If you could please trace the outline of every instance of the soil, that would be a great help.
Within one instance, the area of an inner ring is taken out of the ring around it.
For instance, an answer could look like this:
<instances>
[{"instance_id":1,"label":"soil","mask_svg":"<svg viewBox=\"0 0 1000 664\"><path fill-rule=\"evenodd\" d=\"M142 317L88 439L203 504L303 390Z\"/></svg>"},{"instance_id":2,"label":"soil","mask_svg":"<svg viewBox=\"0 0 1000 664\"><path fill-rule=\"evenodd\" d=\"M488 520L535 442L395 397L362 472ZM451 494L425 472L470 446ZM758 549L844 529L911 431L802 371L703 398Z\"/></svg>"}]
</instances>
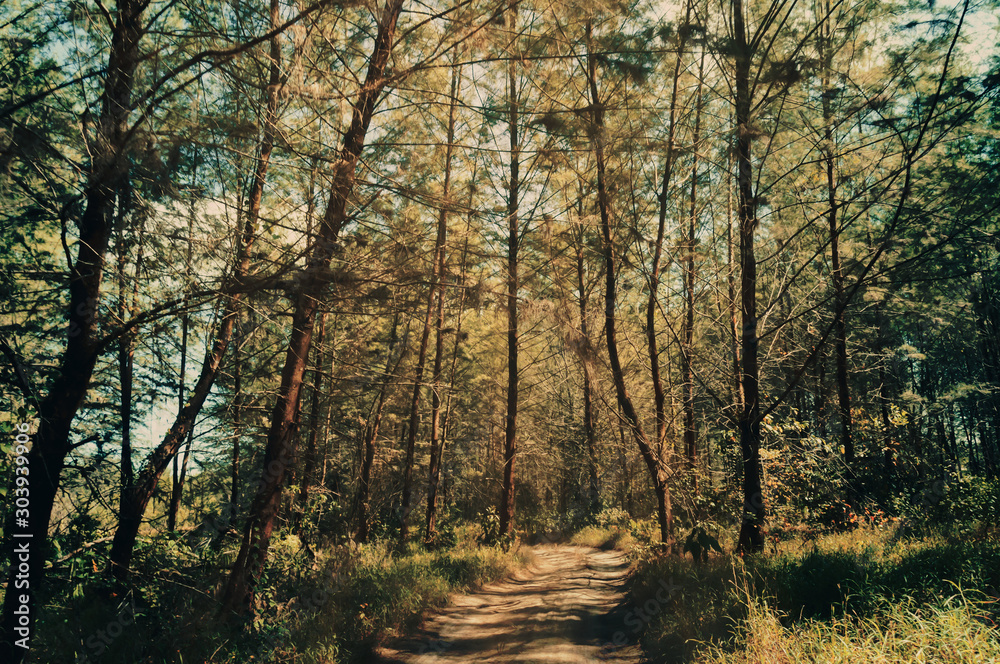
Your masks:
<instances>
[{"instance_id":1,"label":"soil","mask_svg":"<svg viewBox=\"0 0 1000 664\"><path fill-rule=\"evenodd\" d=\"M381 664L509 664L538 664L608 662L620 664L640 664L645 661L635 641L636 620L625 622L629 611L624 605L624 584L628 566L622 553L578 546L548 544L529 547L536 560L532 565L506 581L488 585L477 592L454 597L448 607L427 617L419 631L379 650L377 662Z\"/></svg>"}]
</instances>

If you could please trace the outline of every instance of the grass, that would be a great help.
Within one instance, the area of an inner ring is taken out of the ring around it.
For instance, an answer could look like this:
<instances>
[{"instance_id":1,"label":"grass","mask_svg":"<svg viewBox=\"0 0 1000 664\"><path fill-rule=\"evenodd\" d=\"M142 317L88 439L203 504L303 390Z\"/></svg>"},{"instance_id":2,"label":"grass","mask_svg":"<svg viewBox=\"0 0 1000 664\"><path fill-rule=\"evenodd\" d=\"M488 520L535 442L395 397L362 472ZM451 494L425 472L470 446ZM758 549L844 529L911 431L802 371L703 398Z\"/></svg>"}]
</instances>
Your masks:
<instances>
[{"instance_id":1,"label":"grass","mask_svg":"<svg viewBox=\"0 0 1000 664\"><path fill-rule=\"evenodd\" d=\"M1000 635L995 624L1000 618L1000 543L994 539L951 541L938 535L913 539L900 536L894 528L871 528L821 536L808 542L773 543L766 554L747 560L731 554L713 556L701 564L651 550L637 552L630 600L639 607L654 600L662 579L681 589L645 627L642 644L652 661L712 664L808 662L1000 662Z\"/></svg>"},{"instance_id":2,"label":"grass","mask_svg":"<svg viewBox=\"0 0 1000 664\"><path fill-rule=\"evenodd\" d=\"M400 631L413 627L427 610L444 604L452 592L463 592L506 577L530 561L530 553L478 546L474 540L475 526L459 531L456 546L428 551L416 542L399 549L394 541L376 541L367 545L346 544L315 549L314 555L292 534L274 538L264 578L260 581L256 613L241 624L219 622L214 590L224 581L233 550L224 549L218 553L190 549L180 540L165 537L141 548L134 571L139 586L134 617L130 612L124 629L113 629L124 637L99 641L122 613L123 598L111 598L90 592L59 598L48 608L31 653L31 663L57 661L176 664L199 662L219 664L275 663L338 664L370 661L373 648Z\"/></svg>"},{"instance_id":3,"label":"grass","mask_svg":"<svg viewBox=\"0 0 1000 664\"><path fill-rule=\"evenodd\" d=\"M575 545L586 546L605 550L616 549L626 551L631 549L635 545L636 540L628 529L620 526L605 527L595 526L586 526L571 536L570 543Z\"/></svg>"},{"instance_id":4,"label":"grass","mask_svg":"<svg viewBox=\"0 0 1000 664\"><path fill-rule=\"evenodd\" d=\"M846 616L827 621L811 620L786 626L780 614L763 602L751 599L748 614L739 626L740 635L730 647L710 646L697 660L704 664L796 664L803 662L822 664L877 664L927 662L942 664L985 664L1000 661L1000 631L990 623L986 613L958 595L940 604L921 607L913 602L887 607L875 617L861 618Z\"/></svg>"},{"instance_id":5,"label":"grass","mask_svg":"<svg viewBox=\"0 0 1000 664\"><path fill-rule=\"evenodd\" d=\"M373 648L391 635L414 626L426 610L446 604L450 593L469 590L506 577L518 566L527 562L524 555L489 547L468 546L428 552L413 544L403 553L394 553L384 542L372 546L356 548L349 556L332 556L317 575L319 581L326 581L330 589L327 596L308 611L294 613L285 621L290 630L288 642L295 652L302 653L304 662L366 661Z\"/></svg>"}]
</instances>

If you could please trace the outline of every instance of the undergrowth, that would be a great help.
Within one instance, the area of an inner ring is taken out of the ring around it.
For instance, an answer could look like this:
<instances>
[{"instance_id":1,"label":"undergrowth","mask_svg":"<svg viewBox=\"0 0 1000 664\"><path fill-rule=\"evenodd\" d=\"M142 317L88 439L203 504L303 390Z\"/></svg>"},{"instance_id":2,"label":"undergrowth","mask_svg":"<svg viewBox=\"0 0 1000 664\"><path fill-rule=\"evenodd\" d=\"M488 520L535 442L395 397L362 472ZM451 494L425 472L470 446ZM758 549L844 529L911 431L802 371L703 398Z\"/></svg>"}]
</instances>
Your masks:
<instances>
[{"instance_id":1,"label":"undergrowth","mask_svg":"<svg viewBox=\"0 0 1000 664\"><path fill-rule=\"evenodd\" d=\"M428 550L414 542L400 549L395 541L380 540L367 545L345 544L310 549L292 534L276 538L271 547L268 565L255 597L256 608L247 618L237 622L220 620L215 594L225 579L226 564L234 552L227 549L215 552L193 548L180 538L161 538L140 548L135 564L136 589L127 597L109 594L96 573L88 591L53 600L44 616L44 639L34 642L30 657L32 662L83 662L179 664L190 662L225 664L269 663L336 664L370 661L375 647L397 633L413 627L427 610L445 604L451 592L463 592L504 578L529 561L530 553L476 545L473 529L465 529L453 547Z\"/></svg>"},{"instance_id":2,"label":"undergrowth","mask_svg":"<svg viewBox=\"0 0 1000 664\"><path fill-rule=\"evenodd\" d=\"M646 609L640 636L645 650L654 662L686 662L706 664L824 662L1000 662L1000 591L1000 543L995 539L952 541L939 535L911 538L899 535L896 529L861 528L851 532L823 535L803 543L785 542L756 557L745 559L732 554L713 555L701 563L641 546L636 552L630 603ZM675 588L667 597L662 588Z\"/></svg>"}]
</instances>

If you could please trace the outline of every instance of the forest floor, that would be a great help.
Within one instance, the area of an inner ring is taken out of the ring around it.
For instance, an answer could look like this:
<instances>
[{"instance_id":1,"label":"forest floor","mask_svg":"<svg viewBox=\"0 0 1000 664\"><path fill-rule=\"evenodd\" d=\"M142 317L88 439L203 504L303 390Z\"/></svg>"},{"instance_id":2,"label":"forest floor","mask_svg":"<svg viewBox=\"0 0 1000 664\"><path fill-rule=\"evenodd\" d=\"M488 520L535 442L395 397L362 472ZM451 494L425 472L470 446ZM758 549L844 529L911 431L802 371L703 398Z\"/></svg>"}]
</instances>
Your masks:
<instances>
[{"instance_id":1,"label":"forest floor","mask_svg":"<svg viewBox=\"0 0 1000 664\"><path fill-rule=\"evenodd\" d=\"M502 664L614 662L618 664L640 664L643 659L629 626L624 587L628 566L623 553L578 546L545 544L529 547L536 560L533 564L506 581L487 585L477 592L456 596L447 607L428 616L419 630L379 650L379 664L463 664L477 662Z\"/></svg>"}]
</instances>

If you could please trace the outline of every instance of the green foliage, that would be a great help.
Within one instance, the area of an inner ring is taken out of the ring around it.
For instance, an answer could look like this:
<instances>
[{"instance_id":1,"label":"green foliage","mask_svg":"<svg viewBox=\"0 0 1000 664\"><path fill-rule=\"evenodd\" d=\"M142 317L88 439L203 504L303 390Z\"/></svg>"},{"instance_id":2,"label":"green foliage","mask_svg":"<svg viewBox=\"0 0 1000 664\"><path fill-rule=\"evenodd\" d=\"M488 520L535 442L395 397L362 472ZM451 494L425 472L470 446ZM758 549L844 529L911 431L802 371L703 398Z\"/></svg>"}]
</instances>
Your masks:
<instances>
[{"instance_id":1,"label":"green foliage","mask_svg":"<svg viewBox=\"0 0 1000 664\"><path fill-rule=\"evenodd\" d=\"M212 590L225 581L231 550L222 550L216 558L190 546L186 537L171 534L140 541L133 570L134 590L125 597L110 594L96 565L97 554L78 559L89 574L74 566L70 573L84 582L85 591L59 600L45 615L43 638L35 641L35 651L47 661L70 661L77 656L124 664L199 661L230 664L253 662L370 662L372 649L391 635L414 625L428 608L443 605L451 592L466 591L506 577L526 558L498 547L480 547L470 544L464 528L454 528L457 546L427 551L415 543L400 553L393 542L381 540L365 546L349 544L311 551L297 536L279 532L272 543L268 564L255 597L255 609L247 621L228 625L214 619L217 608ZM126 608L129 633L143 638L119 638L99 651L88 638L122 616Z\"/></svg>"},{"instance_id":2,"label":"green foliage","mask_svg":"<svg viewBox=\"0 0 1000 664\"><path fill-rule=\"evenodd\" d=\"M746 559L714 557L701 564L649 550L637 557L630 596L637 607L656 598L656 593L666 579L680 590L643 630L643 644L654 661L847 661L836 659L757 659L766 640L757 633L770 624L769 632L783 647L822 651L820 645L838 631L854 650L855 661L876 661L862 649L874 625L897 624L894 647L905 651L907 637L918 643L934 642L936 650L963 652L962 634L970 634L973 653L997 636L990 626L1000 617L1000 609L989 599L1000 583L1000 544L996 541L950 542L940 537L913 539L895 536L893 529L860 528L848 533L823 535L801 549L790 543L774 555ZM941 661L990 661L974 658ZM966 631L953 629L961 624Z\"/></svg>"},{"instance_id":3,"label":"green foliage","mask_svg":"<svg viewBox=\"0 0 1000 664\"><path fill-rule=\"evenodd\" d=\"M485 546L498 547L505 551L509 551L516 540L516 532L512 531L508 533L501 533L500 528L500 518L496 508L491 506L478 515L481 531L479 536L476 541Z\"/></svg>"},{"instance_id":4,"label":"green foliage","mask_svg":"<svg viewBox=\"0 0 1000 664\"><path fill-rule=\"evenodd\" d=\"M761 600L749 599L746 617L738 623L738 633L728 643L709 647L698 659L704 664L757 664L763 662L813 662L817 664L855 664L859 662L909 662L924 661L945 664L986 664L1000 659L1000 630L990 623L981 608L959 594L932 605L918 605L912 602L886 606L878 616L865 619L844 617L831 621L806 621L791 627L785 626L785 616Z\"/></svg>"},{"instance_id":5,"label":"green foliage","mask_svg":"<svg viewBox=\"0 0 1000 664\"><path fill-rule=\"evenodd\" d=\"M695 562L702 562L708 559L708 553L712 550L722 554L721 546L717 538L706 531L704 527L699 525L692 529L685 538L682 549L683 553L690 553Z\"/></svg>"}]
</instances>

